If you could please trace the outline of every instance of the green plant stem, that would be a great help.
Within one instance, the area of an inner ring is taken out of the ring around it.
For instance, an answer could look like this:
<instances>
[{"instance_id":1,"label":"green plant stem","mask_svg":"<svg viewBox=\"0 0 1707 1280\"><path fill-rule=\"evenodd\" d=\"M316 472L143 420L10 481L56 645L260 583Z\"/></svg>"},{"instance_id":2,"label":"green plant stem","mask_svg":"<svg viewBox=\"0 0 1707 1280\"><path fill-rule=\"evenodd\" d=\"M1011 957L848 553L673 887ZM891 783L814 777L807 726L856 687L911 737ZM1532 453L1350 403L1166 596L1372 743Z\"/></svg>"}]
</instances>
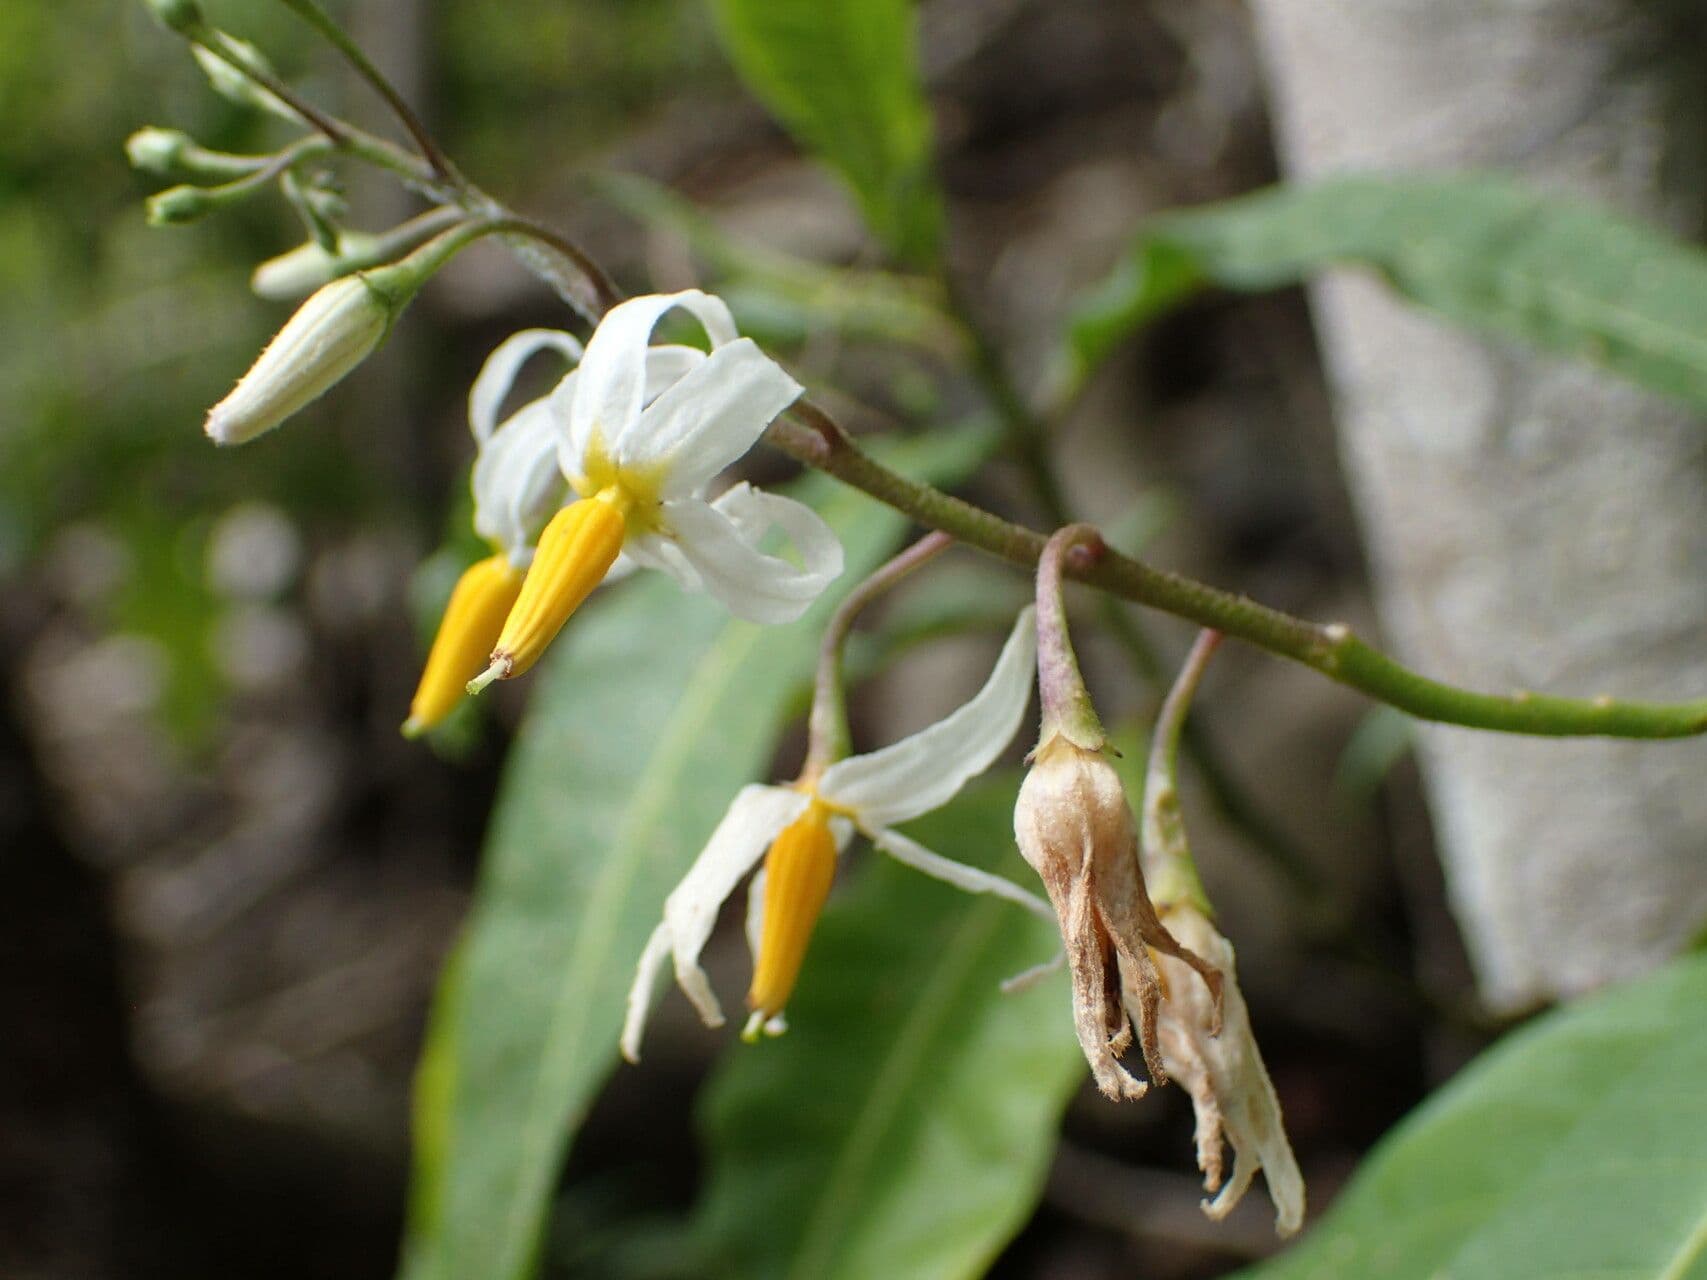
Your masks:
<instances>
[{"instance_id":1,"label":"green plant stem","mask_svg":"<svg viewBox=\"0 0 1707 1280\"><path fill-rule=\"evenodd\" d=\"M1073 577L1113 594L1223 632L1300 663L1422 719L1489 730L1546 736L1681 737L1707 733L1707 699L1671 704L1614 700L1609 697L1572 699L1521 691L1504 696L1460 689L1415 673L1365 643L1343 624L1315 624L1110 550L1091 567L1069 569ZM862 452L825 412L804 400L768 430L766 440L786 454L875 497L925 525L1022 567L1035 568L1046 542L1045 536L887 469Z\"/></svg>"},{"instance_id":2,"label":"green plant stem","mask_svg":"<svg viewBox=\"0 0 1707 1280\"><path fill-rule=\"evenodd\" d=\"M844 656L846 642L858 614L875 599L952 545L951 536L935 531L907 547L851 590L832 616L822 637L808 726L808 749L802 776L810 776L847 755L850 748L845 699Z\"/></svg>"},{"instance_id":3,"label":"green plant stem","mask_svg":"<svg viewBox=\"0 0 1707 1280\"><path fill-rule=\"evenodd\" d=\"M1617 700L1607 696L1579 700L1521 691L1502 696L1460 689L1414 672L1362 641L1345 624L1315 624L1110 550L1087 568L1068 567L1074 577L1104 591L1223 632L1310 667L1339 682L1422 719L1488 730L1547 736L1602 736L1645 739L1693 736L1707 732L1707 699L1671 704ZM825 472L927 525L1019 566L1033 570L1043 552L1045 536L887 469L862 452L826 412L804 399L766 431L766 441L800 462ZM602 312L623 296L586 253L548 228L514 213L453 175L442 179L429 165L392 144L325 116L273 77L261 75L213 31L196 38L218 56L290 105L339 149L395 173L433 199L466 209L483 234L503 233L530 240L569 260L588 279ZM1005 415L1025 408L1016 393L996 396ZM996 355L993 347L978 341L972 330L980 364ZM1039 447L1042 435L1027 426L1020 437ZM998 358L993 368L1011 392Z\"/></svg>"},{"instance_id":4,"label":"green plant stem","mask_svg":"<svg viewBox=\"0 0 1707 1280\"><path fill-rule=\"evenodd\" d=\"M410 135L436 177L457 185L456 171L445 154L409 104L359 47L314 0L281 0L284 4L310 25L341 53L350 64L384 100Z\"/></svg>"}]
</instances>

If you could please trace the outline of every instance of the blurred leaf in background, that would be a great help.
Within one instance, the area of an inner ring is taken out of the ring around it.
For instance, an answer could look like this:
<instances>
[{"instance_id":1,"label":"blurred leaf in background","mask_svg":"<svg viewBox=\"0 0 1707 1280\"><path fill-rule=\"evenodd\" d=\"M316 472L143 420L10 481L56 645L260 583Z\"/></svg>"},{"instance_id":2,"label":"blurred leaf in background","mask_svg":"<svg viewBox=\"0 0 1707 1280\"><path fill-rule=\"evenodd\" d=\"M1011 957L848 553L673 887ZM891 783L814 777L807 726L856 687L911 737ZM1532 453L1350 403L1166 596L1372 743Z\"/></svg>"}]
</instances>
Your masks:
<instances>
[{"instance_id":1,"label":"blurred leaf in background","mask_svg":"<svg viewBox=\"0 0 1707 1280\"><path fill-rule=\"evenodd\" d=\"M1321 1276L1355 1276L1362 1280L1512 1280L1516 1277L1615 1276L1625 1280L1696 1280L1707 1275L1707 1027L1707 955L1683 958L1658 974L1559 1010L1507 1038L1428 1101L1377 1147L1327 1217L1293 1251L1246 1274L1250 1280L1301 1280Z\"/></svg>"},{"instance_id":2,"label":"blurred leaf in background","mask_svg":"<svg viewBox=\"0 0 1707 1280\"><path fill-rule=\"evenodd\" d=\"M1069 381L1082 380L1122 338L1210 286L1257 292L1300 283L1333 266L1371 269L1405 297L1459 325L1525 341L1541 348L1596 363L1655 390L1707 407L1707 252L1616 214L1540 192L1501 174L1457 176L1344 177L1309 186L1279 187L1227 202L1164 214L1149 221L1113 274L1081 301L1071 322L1063 364Z\"/></svg>"},{"instance_id":3,"label":"blurred leaf in background","mask_svg":"<svg viewBox=\"0 0 1707 1280\"><path fill-rule=\"evenodd\" d=\"M851 187L874 234L898 259L916 266L932 264L940 250L943 212L932 169L932 128L918 73L913 0L857 0L829 5L813 0L713 0L719 27L731 58L746 84L803 145L836 170Z\"/></svg>"}]
</instances>

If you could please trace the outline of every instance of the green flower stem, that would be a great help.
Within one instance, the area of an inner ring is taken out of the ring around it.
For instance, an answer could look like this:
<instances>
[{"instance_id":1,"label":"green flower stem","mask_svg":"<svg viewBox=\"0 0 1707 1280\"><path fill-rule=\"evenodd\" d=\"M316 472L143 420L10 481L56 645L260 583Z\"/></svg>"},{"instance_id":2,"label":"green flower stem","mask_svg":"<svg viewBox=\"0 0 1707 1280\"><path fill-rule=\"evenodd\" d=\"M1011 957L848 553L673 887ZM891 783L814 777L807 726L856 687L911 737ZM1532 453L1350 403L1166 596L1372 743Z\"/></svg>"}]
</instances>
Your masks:
<instances>
[{"instance_id":1,"label":"green flower stem","mask_svg":"<svg viewBox=\"0 0 1707 1280\"><path fill-rule=\"evenodd\" d=\"M1628 738L1690 737L1707 731L1707 699L1671 704L1614 700L1609 697L1570 699L1521 691L1506 695L1479 693L1440 683L1407 668L1363 642L1344 624L1315 624L1171 572L1158 569L1110 550L1089 568L1068 567L1070 575L1099 589L1223 632L1310 667L1335 680L1422 719L1488 730L1547 736L1602 736ZM802 401L769 429L766 440L787 454L873 496L919 522L1027 569L1039 563L1046 537L883 467L861 451L829 416L810 402Z\"/></svg>"},{"instance_id":2,"label":"green flower stem","mask_svg":"<svg viewBox=\"0 0 1707 1280\"><path fill-rule=\"evenodd\" d=\"M1195 692L1222 637L1218 632L1206 629L1199 634L1157 716L1146 772L1141 833L1145 877L1150 895L1159 912L1182 902L1193 906L1207 916L1213 915L1188 845L1178 791L1178 757L1181 737Z\"/></svg>"},{"instance_id":3,"label":"green flower stem","mask_svg":"<svg viewBox=\"0 0 1707 1280\"><path fill-rule=\"evenodd\" d=\"M338 50L352 66L384 100L410 135L437 178L456 184L459 180L451 163L409 104L355 43L314 0L283 0L284 4L310 25Z\"/></svg>"},{"instance_id":4,"label":"green flower stem","mask_svg":"<svg viewBox=\"0 0 1707 1280\"><path fill-rule=\"evenodd\" d=\"M1099 532L1087 524L1066 525L1048 539L1038 563L1035 583L1038 648L1037 659L1041 703L1040 748L1057 734L1086 751L1099 751L1106 745L1106 736L1081 674L1067 624L1061 580L1070 562L1087 566L1107 551Z\"/></svg>"},{"instance_id":5,"label":"green flower stem","mask_svg":"<svg viewBox=\"0 0 1707 1280\"><path fill-rule=\"evenodd\" d=\"M953 539L943 532L932 532L903 550L860 583L846 596L832 616L822 638L808 727L808 749L802 775L812 775L847 755L852 747L847 722L843 665L845 645L856 617L868 604L952 545Z\"/></svg>"},{"instance_id":6,"label":"green flower stem","mask_svg":"<svg viewBox=\"0 0 1707 1280\"><path fill-rule=\"evenodd\" d=\"M1671 704L1614 700L1609 697L1571 699L1520 691L1505 696L1460 689L1415 673L1364 642L1343 624L1317 625L1171 572L1158 569L1110 550L1092 566L1071 573L1094 587L1220 631L1297 661L1418 718L1482 729L1547 736L1684 737L1707 733L1707 699ZM768 430L766 438L778 449L965 543L1026 568L1035 568L1044 550L1045 536L884 468L859 450L829 415L804 399ZM270 76L261 80L239 55L216 43L211 50L286 102L343 151L393 172L430 198L466 209L484 234L500 231L539 245L571 262L586 278L601 311L621 300L621 294L589 256L548 228L517 215L454 176L443 180L424 162L388 142L323 116Z\"/></svg>"}]
</instances>

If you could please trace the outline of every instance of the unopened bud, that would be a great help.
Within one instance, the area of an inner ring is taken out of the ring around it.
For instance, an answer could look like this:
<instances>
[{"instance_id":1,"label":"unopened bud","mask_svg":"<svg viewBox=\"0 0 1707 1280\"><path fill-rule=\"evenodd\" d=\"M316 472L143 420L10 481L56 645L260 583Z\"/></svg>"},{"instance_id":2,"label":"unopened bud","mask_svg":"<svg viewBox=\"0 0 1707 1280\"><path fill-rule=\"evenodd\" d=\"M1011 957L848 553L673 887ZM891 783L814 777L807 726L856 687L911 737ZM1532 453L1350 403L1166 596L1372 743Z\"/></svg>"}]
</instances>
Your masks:
<instances>
[{"instance_id":1,"label":"unopened bud","mask_svg":"<svg viewBox=\"0 0 1707 1280\"><path fill-rule=\"evenodd\" d=\"M145 0L147 6L159 22L169 29L181 35L189 35L205 27L205 19L199 4L194 0Z\"/></svg>"},{"instance_id":2,"label":"unopened bud","mask_svg":"<svg viewBox=\"0 0 1707 1280\"><path fill-rule=\"evenodd\" d=\"M485 229L465 223L422 246L403 260L374 270L344 277L322 287L304 302L227 397L209 411L205 432L218 444L240 444L275 427L335 385L379 346L396 318L430 277Z\"/></svg>"},{"instance_id":3,"label":"unopened bud","mask_svg":"<svg viewBox=\"0 0 1707 1280\"><path fill-rule=\"evenodd\" d=\"M386 335L397 306L358 275L333 282L317 291L303 304L268 345L230 394L208 413L205 428L209 437L221 445L245 443L272 429L327 391L372 353Z\"/></svg>"},{"instance_id":4,"label":"unopened bud","mask_svg":"<svg viewBox=\"0 0 1707 1280\"><path fill-rule=\"evenodd\" d=\"M298 113L274 94L259 84L255 78L234 66L226 59L199 44L191 52L217 94L236 104L259 109L291 121L300 120ZM221 36L221 44L229 53L259 76L270 78L273 74L270 64L257 47L250 43L230 36Z\"/></svg>"},{"instance_id":5,"label":"unopened bud","mask_svg":"<svg viewBox=\"0 0 1707 1280\"><path fill-rule=\"evenodd\" d=\"M194 145L191 137L181 131L148 126L135 132L126 140L125 151L131 165L138 170L168 176L177 171L186 149Z\"/></svg>"},{"instance_id":6,"label":"unopened bud","mask_svg":"<svg viewBox=\"0 0 1707 1280\"><path fill-rule=\"evenodd\" d=\"M372 263L371 252L379 237L359 232L343 232L339 238L339 252L331 253L316 242L310 241L258 265L251 276L251 287L256 295L273 301L292 301L302 298L349 271Z\"/></svg>"},{"instance_id":7,"label":"unopened bud","mask_svg":"<svg viewBox=\"0 0 1707 1280\"><path fill-rule=\"evenodd\" d=\"M153 195L144 202L148 224L155 226L183 225L196 221L220 208L224 202L207 189L191 185L178 185Z\"/></svg>"}]
</instances>

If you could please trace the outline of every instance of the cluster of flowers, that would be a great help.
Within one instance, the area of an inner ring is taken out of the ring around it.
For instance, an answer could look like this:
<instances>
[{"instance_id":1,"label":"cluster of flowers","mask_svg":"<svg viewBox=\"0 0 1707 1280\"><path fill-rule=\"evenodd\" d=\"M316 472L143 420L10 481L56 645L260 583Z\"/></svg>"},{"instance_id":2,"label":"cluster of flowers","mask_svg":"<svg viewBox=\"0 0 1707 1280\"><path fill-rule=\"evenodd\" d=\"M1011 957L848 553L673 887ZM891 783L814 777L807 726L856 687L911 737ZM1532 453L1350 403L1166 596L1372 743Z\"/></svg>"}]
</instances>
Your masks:
<instances>
[{"instance_id":1,"label":"cluster of flowers","mask_svg":"<svg viewBox=\"0 0 1707 1280\"><path fill-rule=\"evenodd\" d=\"M856 831L897 861L966 890L999 895L1060 926L1064 953L1009 982L1019 986L1065 962L1071 971L1076 1031L1098 1086L1112 1098L1139 1098L1148 1088L1119 1062L1136 1037L1152 1082L1182 1081L1198 1116L1198 1156L1216 1218L1228 1211L1263 1168L1283 1234L1301 1225L1304 1190L1234 977L1232 948L1213 926L1200 891L1150 895L1145 870L1172 884L1196 884L1146 861L1175 855L1141 847L1132 814L1073 659L1060 604L1061 554L1044 557L1036 609L1022 611L987 682L969 702L936 724L881 750L834 760L813 755L792 784L743 788L680 884L641 954L620 1042L624 1056L636 1061L659 973L668 958L678 984L709 1026L722 1025L722 1009L698 960L724 903L753 870L746 927L754 961L746 1037L782 1034L786 1010L842 852ZM599 582L647 567L755 622L793 621L842 573L842 547L823 520L803 504L738 483L711 500L708 488L802 392L797 382L737 331L726 305L705 293L639 296L608 311L584 347L569 333L529 329L494 350L470 392L475 529L494 550L466 571L452 595L403 730L413 736L441 722L465 693L526 671ZM327 388L377 345L399 305L400 287L369 272L324 287L308 301L226 400L209 413L209 434L224 443L254 438ZM1004 878L940 857L894 828L943 805L1006 750L1023 722L1035 679L1044 693L1041 735L1015 811L1016 842L1048 891L1049 902ZM525 362L551 350L573 365L551 392L500 420L500 410ZM652 343L658 321L677 308L699 321L710 349ZM760 550L773 528L791 540L799 562ZM1235 1149L1234 1170L1223 1179L1223 1141Z\"/></svg>"}]
</instances>

